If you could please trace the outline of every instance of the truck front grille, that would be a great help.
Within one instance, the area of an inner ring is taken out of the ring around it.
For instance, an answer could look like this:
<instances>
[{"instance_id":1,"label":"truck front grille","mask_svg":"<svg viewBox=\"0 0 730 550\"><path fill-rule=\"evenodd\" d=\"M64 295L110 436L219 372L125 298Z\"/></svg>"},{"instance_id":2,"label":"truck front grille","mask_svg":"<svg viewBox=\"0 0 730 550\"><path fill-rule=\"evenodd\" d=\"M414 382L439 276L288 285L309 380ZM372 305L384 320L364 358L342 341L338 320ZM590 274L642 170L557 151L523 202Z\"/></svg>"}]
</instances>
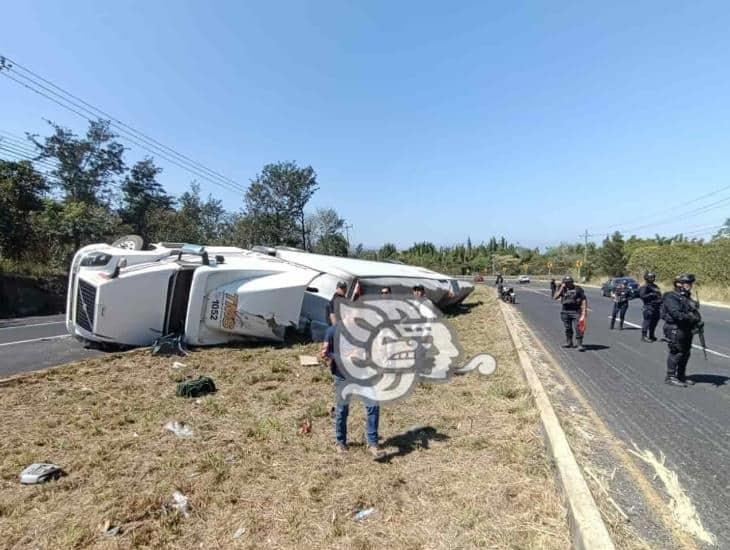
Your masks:
<instances>
[{"instance_id":1,"label":"truck front grille","mask_svg":"<svg viewBox=\"0 0 730 550\"><path fill-rule=\"evenodd\" d=\"M78 288L76 308L76 323L89 332L93 332L95 309L96 287L78 278Z\"/></svg>"}]
</instances>

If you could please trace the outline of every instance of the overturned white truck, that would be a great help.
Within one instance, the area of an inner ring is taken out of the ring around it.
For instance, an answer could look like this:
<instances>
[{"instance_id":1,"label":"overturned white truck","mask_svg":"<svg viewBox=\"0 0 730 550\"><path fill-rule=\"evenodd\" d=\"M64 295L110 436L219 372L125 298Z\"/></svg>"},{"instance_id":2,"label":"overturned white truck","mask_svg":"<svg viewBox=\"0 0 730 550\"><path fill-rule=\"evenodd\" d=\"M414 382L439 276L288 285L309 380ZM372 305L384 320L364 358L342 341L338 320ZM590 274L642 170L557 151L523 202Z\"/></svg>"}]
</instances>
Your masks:
<instances>
[{"instance_id":1,"label":"overturned white truck","mask_svg":"<svg viewBox=\"0 0 730 550\"><path fill-rule=\"evenodd\" d=\"M66 320L68 332L80 340L103 345L144 346L165 335L183 333L183 339L188 345L203 346L253 339L282 340L289 329L320 341L326 327L326 307L340 279L348 283L348 297L352 299L378 291L383 286L391 286L394 293L407 293L414 284L423 284L428 298L442 308L461 302L474 289L471 284L422 268L400 264L316 255L293 249L257 247L251 251L232 247L209 247L176 243L157 243L145 250L100 244L90 245L79 250L72 261L69 278Z\"/></svg>"}]
</instances>

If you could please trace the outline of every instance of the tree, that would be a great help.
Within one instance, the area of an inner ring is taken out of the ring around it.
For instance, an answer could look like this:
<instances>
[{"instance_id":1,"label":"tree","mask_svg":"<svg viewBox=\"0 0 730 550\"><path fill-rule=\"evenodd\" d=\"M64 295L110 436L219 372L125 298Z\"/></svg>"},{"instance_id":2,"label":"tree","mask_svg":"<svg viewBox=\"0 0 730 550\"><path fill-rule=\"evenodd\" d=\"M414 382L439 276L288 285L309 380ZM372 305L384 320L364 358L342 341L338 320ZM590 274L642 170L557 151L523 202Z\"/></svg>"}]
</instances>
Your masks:
<instances>
[{"instance_id":1,"label":"tree","mask_svg":"<svg viewBox=\"0 0 730 550\"><path fill-rule=\"evenodd\" d=\"M315 245L314 250L315 253L337 256L342 256L344 257L348 255L348 246L345 237L340 234L329 234L320 238Z\"/></svg>"},{"instance_id":2,"label":"tree","mask_svg":"<svg viewBox=\"0 0 730 550\"><path fill-rule=\"evenodd\" d=\"M345 220L339 216L337 212L331 208L322 208L317 210L315 214L309 216L306 221L307 245L306 249L311 250L320 250L329 248L340 241L345 242L345 254L335 254L338 255L347 255L347 242L342 233L345 224ZM339 243L334 247L339 251ZM321 242L326 240L328 244L324 245Z\"/></svg>"},{"instance_id":3,"label":"tree","mask_svg":"<svg viewBox=\"0 0 730 550\"><path fill-rule=\"evenodd\" d=\"M28 250L36 232L34 225L35 215L43 209L43 196L49 189L47 182L33 167L30 162L12 162L0 160L0 252L2 256L17 260L23 256L23 252Z\"/></svg>"},{"instance_id":4,"label":"tree","mask_svg":"<svg viewBox=\"0 0 730 550\"><path fill-rule=\"evenodd\" d=\"M186 191L178 200L179 207L177 211L156 210L150 218L150 234L154 235L156 240L193 243L216 244L223 239L222 230L230 225L226 223L224 208L220 200L213 199L210 194L205 202L200 195L200 186L193 181L190 191Z\"/></svg>"},{"instance_id":5,"label":"tree","mask_svg":"<svg viewBox=\"0 0 730 550\"><path fill-rule=\"evenodd\" d=\"M615 232L610 238L606 236L597 255L597 266L606 274L613 277L625 275L628 260L624 250L624 241L620 232Z\"/></svg>"},{"instance_id":6,"label":"tree","mask_svg":"<svg viewBox=\"0 0 730 550\"><path fill-rule=\"evenodd\" d=\"M318 187L315 173L311 166L301 168L294 162L280 162L265 165L261 173L251 183L244 198L247 214L254 219L258 239L262 244L277 245L281 244L306 247L306 227L304 209Z\"/></svg>"},{"instance_id":7,"label":"tree","mask_svg":"<svg viewBox=\"0 0 730 550\"><path fill-rule=\"evenodd\" d=\"M156 166L150 157L136 163L125 178L121 188L123 194L120 214L122 221L130 226L135 233L143 237L144 241L149 242L149 233L150 217L154 211L159 216L159 210L168 210L172 209L173 199L165 191L155 177L163 170Z\"/></svg>"},{"instance_id":8,"label":"tree","mask_svg":"<svg viewBox=\"0 0 730 550\"><path fill-rule=\"evenodd\" d=\"M390 243L386 243L379 249L378 254L378 259L382 260L395 258L397 255L397 250L394 244Z\"/></svg>"},{"instance_id":9,"label":"tree","mask_svg":"<svg viewBox=\"0 0 730 550\"><path fill-rule=\"evenodd\" d=\"M107 215L116 218L108 209L110 197L109 187L117 177L125 171L123 159L124 147L113 138L117 137L110 131L109 121L91 121L86 135L79 138L71 131L49 121L55 132L41 143L36 136L29 136L39 151L39 159L54 159L56 167L50 172L63 195L63 202L70 204L69 212L78 212L78 205L102 206L107 209ZM82 218L76 218L72 216L69 228L73 249L77 250L82 245L94 240L94 234L86 232L84 228L91 230Z\"/></svg>"},{"instance_id":10,"label":"tree","mask_svg":"<svg viewBox=\"0 0 730 550\"><path fill-rule=\"evenodd\" d=\"M39 159L53 159L57 165L51 172L63 194L65 200L85 202L93 205L107 200L107 192L114 179L125 171L123 159L124 147L115 140L116 135L111 132L109 122L100 120L90 122L89 127L84 137L78 137L71 131L51 122L54 133L42 142L37 139L38 136L29 136L39 151Z\"/></svg>"}]
</instances>

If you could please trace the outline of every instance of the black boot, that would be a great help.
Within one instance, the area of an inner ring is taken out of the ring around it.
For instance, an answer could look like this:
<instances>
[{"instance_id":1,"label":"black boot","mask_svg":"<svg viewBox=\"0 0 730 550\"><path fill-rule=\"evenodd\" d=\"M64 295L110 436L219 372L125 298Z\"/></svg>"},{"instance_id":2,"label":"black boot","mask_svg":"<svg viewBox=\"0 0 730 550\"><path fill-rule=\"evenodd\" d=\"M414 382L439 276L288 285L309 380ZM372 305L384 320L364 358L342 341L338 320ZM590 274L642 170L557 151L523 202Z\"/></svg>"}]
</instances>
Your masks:
<instances>
[{"instance_id":1,"label":"black boot","mask_svg":"<svg viewBox=\"0 0 730 550\"><path fill-rule=\"evenodd\" d=\"M566 348L573 348L574 346L572 337L566 337L566 344L565 344L561 347Z\"/></svg>"},{"instance_id":2,"label":"black boot","mask_svg":"<svg viewBox=\"0 0 730 550\"><path fill-rule=\"evenodd\" d=\"M621 322L620 320L619 330L624 330L624 324L623 319Z\"/></svg>"},{"instance_id":3,"label":"black boot","mask_svg":"<svg viewBox=\"0 0 730 550\"><path fill-rule=\"evenodd\" d=\"M610 330L613 330L615 325L615 319L612 319L610 325Z\"/></svg>"}]
</instances>

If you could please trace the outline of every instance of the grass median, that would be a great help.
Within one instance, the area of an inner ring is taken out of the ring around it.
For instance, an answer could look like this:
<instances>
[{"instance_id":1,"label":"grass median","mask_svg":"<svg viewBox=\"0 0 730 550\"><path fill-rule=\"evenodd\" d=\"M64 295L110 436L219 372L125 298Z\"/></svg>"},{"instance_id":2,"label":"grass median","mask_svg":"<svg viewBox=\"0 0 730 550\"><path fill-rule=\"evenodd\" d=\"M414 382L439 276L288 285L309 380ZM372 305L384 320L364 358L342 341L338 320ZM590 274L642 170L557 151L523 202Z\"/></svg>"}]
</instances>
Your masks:
<instances>
[{"instance_id":1,"label":"grass median","mask_svg":"<svg viewBox=\"0 0 730 550\"><path fill-rule=\"evenodd\" d=\"M10 547L120 547L423 548L485 547L566 548L570 543L565 511L540 434L539 419L521 375L517 359L492 292L480 287L460 314L450 316L466 353L489 352L498 359L497 373L486 378L474 373L458 377L448 385L421 385L408 400L384 408L381 415L381 442L389 457L377 463L365 452L363 410L359 403L350 412L350 453L335 454L329 411L333 397L330 376L323 367L299 367L298 354L316 354L317 344L287 347L219 348L196 351L184 359L185 371L171 370L173 359L150 357L148 349L92 360L21 379L0 387L4 413L0 453L0 539ZM69 475L43 485L20 486L17 475L26 465L47 460L61 465ZM220 391L198 400L175 397L175 385L184 375L210 374ZM162 430L168 420L184 420L196 433L185 440ZM168 509L174 490L184 493L190 503L189 518ZM372 507L376 511L361 523L352 518L356 511ZM298 429L305 419L311 420L312 432L301 436ZM103 534L108 527L121 528L113 538Z\"/></svg>"}]
</instances>

